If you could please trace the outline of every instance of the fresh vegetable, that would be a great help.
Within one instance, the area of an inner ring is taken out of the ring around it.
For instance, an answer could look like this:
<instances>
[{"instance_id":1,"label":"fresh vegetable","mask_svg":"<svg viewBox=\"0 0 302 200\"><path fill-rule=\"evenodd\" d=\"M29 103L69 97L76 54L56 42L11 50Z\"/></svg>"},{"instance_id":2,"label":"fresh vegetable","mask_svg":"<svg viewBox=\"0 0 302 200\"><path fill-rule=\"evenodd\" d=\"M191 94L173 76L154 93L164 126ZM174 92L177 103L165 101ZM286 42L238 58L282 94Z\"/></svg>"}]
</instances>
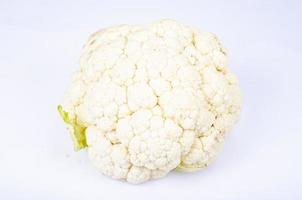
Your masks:
<instances>
[{"instance_id":1,"label":"fresh vegetable","mask_svg":"<svg viewBox=\"0 0 302 200\"><path fill-rule=\"evenodd\" d=\"M139 26L121 25L100 30L91 36L84 47L80 62L80 70L76 72L67 91L62 106L57 107L65 122L69 125L74 142L76 150L86 148L91 161L101 172L115 179L123 179L132 183L138 183L165 176L170 171L176 169L182 171L195 171L207 166L215 157L223 144L225 135L239 118L241 107L241 96L237 78L228 69L226 51L220 43L215 35L184 25L172 20L161 20L148 26L143 27Z\"/></svg>"}]
</instances>

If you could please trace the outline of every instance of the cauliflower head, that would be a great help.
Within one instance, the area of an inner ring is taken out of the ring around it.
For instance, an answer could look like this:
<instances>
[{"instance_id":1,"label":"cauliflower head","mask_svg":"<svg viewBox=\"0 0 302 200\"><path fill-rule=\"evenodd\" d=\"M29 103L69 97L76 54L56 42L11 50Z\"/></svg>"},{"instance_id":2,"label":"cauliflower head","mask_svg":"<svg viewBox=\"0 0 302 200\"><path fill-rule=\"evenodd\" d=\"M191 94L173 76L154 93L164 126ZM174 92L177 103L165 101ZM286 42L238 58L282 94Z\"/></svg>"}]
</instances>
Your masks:
<instances>
[{"instance_id":1,"label":"cauliflower head","mask_svg":"<svg viewBox=\"0 0 302 200\"><path fill-rule=\"evenodd\" d=\"M161 20L146 26L119 25L103 29L91 35L84 47L80 62L80 69L74 75L65 95L62 105L58 107L60 114L68 125L68 129L74 141L76 150L87 148L89 158L99 171L115 179L123 179L131 183L140 183L148 180L162 177L172 170L177 169L181 171L194 171L205 167L213 161L223 144L225 135L239 118L242 99L237 78L228 70L226 51L215 35L171 20Z\"/></svg>"}]
</instances>

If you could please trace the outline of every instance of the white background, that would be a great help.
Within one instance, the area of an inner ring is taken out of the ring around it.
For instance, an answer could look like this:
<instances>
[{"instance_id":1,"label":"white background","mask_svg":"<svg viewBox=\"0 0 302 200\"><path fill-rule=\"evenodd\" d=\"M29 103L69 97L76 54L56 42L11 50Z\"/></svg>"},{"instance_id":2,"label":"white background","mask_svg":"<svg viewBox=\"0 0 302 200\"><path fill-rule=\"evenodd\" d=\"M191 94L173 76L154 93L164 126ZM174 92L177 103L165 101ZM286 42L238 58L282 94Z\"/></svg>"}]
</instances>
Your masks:
<instances>
[{"instance_id":1,"label":"white background","mask_svg":"<svg viewBox=\"0 0 302 200\"><path fill-rule=\"evenodd\" d=\"M298 1L267 1L263 0L251 1L156 1L82 1L1 1L0 6L0 142L0 199L133 199L284 199L302 199L302 167L302 83L301 79L302 67L302 4ZM185 174L174 172L162 179L135 186L107 178L95 170L88 162L85 151L78 153L73 152L72 143L56 110L57 104L61 102L63 94L72 72L77 69L81 48L89 35L100 28L120 23L137 24L145 24L161 18L171 18L216 33L229 51L229 68L239 76L244 97L244 106L240 122L236 125L227 139L224 151L210 167L200 172Z\"/></svg>"}]
</instances>

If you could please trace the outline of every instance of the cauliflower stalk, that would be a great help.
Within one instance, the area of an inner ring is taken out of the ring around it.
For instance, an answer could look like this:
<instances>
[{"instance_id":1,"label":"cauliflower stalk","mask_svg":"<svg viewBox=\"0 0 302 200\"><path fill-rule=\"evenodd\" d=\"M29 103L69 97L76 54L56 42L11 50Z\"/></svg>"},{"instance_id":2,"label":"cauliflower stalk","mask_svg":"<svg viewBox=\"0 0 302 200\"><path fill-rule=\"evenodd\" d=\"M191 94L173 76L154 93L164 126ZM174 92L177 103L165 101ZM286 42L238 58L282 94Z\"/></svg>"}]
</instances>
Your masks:
<instances>
[{"instance_id":1,"label":"cauliflower stalk","mask_svg":"<svg viewBox=\"0 0 302 200\"><path fill-rule=\"evenodd\" d=\"M215 35L184 25L172 20L161 20L145 27L125 25L115 26L98 31L91 36L84 47L80 62L80 70L75 73L65 95L63 103L58 109L63 119L68 125L76 150L86 148L91 161L102 173L116 179L123 179L132 183L138 183L165 176L169 172L174 169L182 171L195 171L207 166L216 156L223 144L225 135L239 118L241 106L241 96L237 78L228 70L226 52Z\"/></svg>"}]
</instances>

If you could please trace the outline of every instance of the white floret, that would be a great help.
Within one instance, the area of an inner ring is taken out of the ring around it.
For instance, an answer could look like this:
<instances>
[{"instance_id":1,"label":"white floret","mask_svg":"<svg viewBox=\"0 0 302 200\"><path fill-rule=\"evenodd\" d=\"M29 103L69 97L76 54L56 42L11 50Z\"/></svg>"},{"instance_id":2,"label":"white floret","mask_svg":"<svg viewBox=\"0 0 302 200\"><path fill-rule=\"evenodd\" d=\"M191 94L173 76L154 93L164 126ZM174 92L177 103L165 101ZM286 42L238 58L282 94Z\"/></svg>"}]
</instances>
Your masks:
<instances>
[{"instance_id":1,"label":"white floret","mask_svg":"<svg viewBox=\"0 0 302 200\"><path fill-rule=\"evenodd\" d=\"M135 111L139 109L146 108L151 108L155 106L157 101L157 99L153 92L151 87L148 84L144 83L137 83L128 87L128 92L127 90L128 98L128 104L131 111Z\"/></svg>"}]
</instances>

